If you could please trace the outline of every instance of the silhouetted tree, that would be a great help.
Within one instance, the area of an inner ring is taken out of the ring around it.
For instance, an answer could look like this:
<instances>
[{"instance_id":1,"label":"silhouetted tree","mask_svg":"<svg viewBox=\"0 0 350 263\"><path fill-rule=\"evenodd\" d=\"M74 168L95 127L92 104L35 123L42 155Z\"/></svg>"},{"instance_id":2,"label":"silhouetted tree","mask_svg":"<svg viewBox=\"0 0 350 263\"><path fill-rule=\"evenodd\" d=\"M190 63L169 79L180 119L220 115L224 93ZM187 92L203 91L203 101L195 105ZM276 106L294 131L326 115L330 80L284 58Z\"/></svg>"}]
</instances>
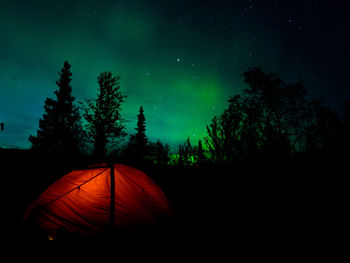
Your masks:
<instances>
[{"instance_id":1,"label":"silhouetted tree","mask_svg":"<svg viewBox=\"0 0 350 263\"><path fill-rule=\"evenodd\" d=\"M146 120L144 115L144 111L142 106L140 106L139 114L137 116L137 127L134 129L138 132L135 134L131 135L125 149L124 150L124 154L129 160L133 160L135 162L139 162L143 160L148 153L149 148L148 139L146 135Z\"/></svg>"},{"instance_id":2,"label":"silhouetted tree","mask_svg":"<svg viewBox=\"0 0 350 263\"><path fill-rule=\"evenodd\" d=\"M339 147L342 143L342 137L340 133L342 124L339 115L333 110L327 106L323 100L313 100L311 103L312 108L313 116L312 122L308 129L307 133L306 142L306 151L313 154L317 153L336 154L336 152L340 150Z\"/></svg>"},{"instance_id":3,"label":"silhouetted tree","mask_svg":"<svg viewBox=\"0 0 350 263\"><path fill-rule=\"evenodd\" d=\"M201 140L199 140L198 143L198 145L196 153L196 162L198 166L201 166L206 163L206 158L204 152L204 151Z\"/></svg>"},{"instance_id":4,"label":"silhouetted tree","mask_svg":"<svg viewBox=\"0 0 350 263\"><path fill-rule=\"evenodd\" d=\"M243 138L248 135L247 123L245 122L246 118L242 98L238 95L237 95L229 99L229 106L221 115L214 117L211 123L207 128L208 136L204 138L209 151L210 160L216 163L231 162L240 160L246 155L245 151L247 147Z\"/></svg>"},{"instance_id":5,"label":"silhouetted tree","mask_svg":"<svg viewBox=\"0 0 350 263\"><path fill-rule=\"evenodd\" d=\"M56 83L59 88L55 93L56 97L56 100L49 98L46 99L44 107L45 112L39 122L39 129L36 136L30 136L29 140L32 144L32 149L54 152L66 152L75 153L79 152L82 145L82 131L81 118L78 107L74 105L75 97L72 96L72 88L70 84L72 75L71 70L71 65L66 61L62 69L59 73L60 77Z\"/></svg>"},{"instance_id":6,"label":"silhouetted tree","mask_svg":"<svg viewBox=\"0 0 350 263\"><path fill-rule=\"evenodd\" d=\"M261 132L270 131L265 138L265 143L270 144L272 141L276 148L272 150L278 155L284 154L288 155L300 140L305 136L308 120L308 104L305 98L306 92L302 79L294 84L286 85L275 73L265 73L259 68L252 68L243 74L244 80L248 85L248 88L244 89L246 103L249 108L255 109L255 114L259 114L259 121L261 124Z\"/></svg>"},{"instance_id":7,"label":"silhouetted tree","mask_svg":"<svg viewBox=\"0 0 350 263\"><path fill-rule=\"evenodd\" d=\"M107 144L116 144L122 137L126 135L124 131L125 127L125 121L121 116L121 107L126 97L121 93L119 84L120 76L113 76L111 72L103 72L98 76L97 81L99 86L98 91L97 99L88 101L84 116L87 122L88 135L91 139L94 147L94 155L97 157L102 158L106 156L106 148Z\"/></svg>"},{"instance_id":8,"label":"silhouetted tree","mask_svg":"<svg viewBox=\"0 0 350 263\"><path fill-rule=\"evenodd\" d=\"M3 130L4 130L4 123L2 121L0 124L0 129Z\"/></svg>"},{"instance_id":9,"label":"silhouetted tree","mask_svg":"<svg viewBox=\"0 0 350 263\"><path fill-rule=\"evenodd\" d=\"M343 117L344 123L347 128L350 128L350 100L346 100L344 103L344 112Z\"/></svg>"},{"instance_id":10,"label":"silhouetted tree","mask_svg":"<svg viewBox=\"0 0 350 263\"><path fill-rule=\"evenodd\" d=\"M189 136L186 141L183 145L179 145L178 152L179 154L178 165L183 166L192 166L195 162L194 157L195 159L195 153L190 141Z\"/></svg>"},{"instance_id":11,"label":"silhouetted tree","mask_svg":"<svg viewBox=\"0 0 350 263\"><path fill-rule=\"evenodd\" d=\"M342 135L344 143L343 142L344 152L344 158L349 158L350 154L350 100L346 100L344 103L343 125L343 131Z\"/></svg>"},{"instance_id":12,"label":"silhouetted tree","mask_svg":"<svg viewBox=\"0 0 350 263\"><path fill-rule=\"evenodd\" d=\"M222 127L220 121L220 117L219 119L216 115L212 120L211 124L207 127L207 131L208 135L205 139L206 144L208 148L208 152L210 160L215 163L219 163L223 162L224 158L224 151L223 144L224 146L223 138L223 134Z\"/></svg>"},{"instance_id":13,"label":"silhouetted tree","mask_svg":"<svg viewBox=\"0 0 350 263\"><path fill-rule=\"evenodd\" d=\"M230 163L247 159L259 158L263 153L265 157L285 157L289 156L296 145L306 136L309 108L305 96L306 92L302 80L295 84L287 85L275 74L263 72L260 68L253 68L243 74L245 82L249 85L243 92L243 96L237 95L230 98L228 108L220 115L214 117L211 123L207 128L208 136L204 138L208 149L210 161L217 163Z\"/></svg>"},{"instance_id":14,"label":"silhouetted tree","mask_svg":"<svg viewBox=\"0 0 350 263\"><path fill-rule=\"evenodd\" d=\"M230 162L237 161L245 157L247 148L246 142L252 141L250 137L247 141L241 140L245 137L249 136L247 131L252 132L251 127L246 127L248 123L246 114L241 96L235 95L228 100L229 104L228 108L224 111L220 117L221 125L222 129L223 151L223 158L225 162Z\"/></svg>"},{"instance_id":15,"label":"silhouetted tree","mask_svg":"<svg viewBox=\"0 0 350 263\"><path fill-rule=\"evenodd\" d=\"M140 108L138 116L137 127L135 128L137 131L137 132L134 137L134 142L139 155L142 157L143 157L147 154L148 140L147 136L146 135L146 120L144 115L144 111L142 106L140 106Z\"/></svg>"},{"instance_id":16,"label":"silhouetted tree","mask_svg":"<svg viewBox=\"0 0 350 263\"><path fill-rule=\"evenodd\" d=\"M166 144L160 143L162 142L158 140L156 143L150 143L149 146L149 151L148 155L153 161L155 163L159 165L167 165L170 160L169 156L170 148L168 144Z\"/></svg>"},{"instance_id":17,"label":"silhouetted tree","mask_svg":"<svg viewBox=\"0 0 350 263\"><path fill-rule=\"evenodd\" d=\"M258 108L254 104L250 104L246 97L241 103L242 116L242 120L240 123L240 132L238 137L238 141L236 144L239 151L235 150L236 154L233 160L239 161L247 159L256 158L261 151L263 143L263 131L264 127L263 122L263 116Z\"/></svg>"}]
</instances>

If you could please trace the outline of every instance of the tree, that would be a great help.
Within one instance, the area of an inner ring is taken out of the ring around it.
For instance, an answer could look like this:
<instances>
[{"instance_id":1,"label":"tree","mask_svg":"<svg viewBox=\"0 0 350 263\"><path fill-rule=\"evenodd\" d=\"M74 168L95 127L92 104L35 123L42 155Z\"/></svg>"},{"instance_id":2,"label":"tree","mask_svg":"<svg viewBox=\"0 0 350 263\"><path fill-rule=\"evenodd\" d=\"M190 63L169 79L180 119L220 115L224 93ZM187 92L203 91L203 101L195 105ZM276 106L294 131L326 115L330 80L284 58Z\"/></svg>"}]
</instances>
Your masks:
<instances>
[{"instance_id":1,"label":"tree","mask_svg":"<svg viewBox=\"0 0 350 263\"><path fill-rule=\"evenodd\" d=\"M72 75L71 70L71 66L66 60L62 69L59 73L60 77L56 83L59 88L58 90L54 92L56 96L56 100L49 98L46 99L44 107L45 112L39 122L39 129L36 136L30 136L29 140L32 144L32 149L35 149L43 151L70 153L75 153L79 152L82 145L82 131L81 118L78 107L74 105L75 97L72 96L72 88L70 84Z\"/></svg>"},{"instance_id":2,"label":"tree","mask_svg":"<svg viewBox=\"0 0 350 263\"><path fill-rule=\"evenodd\" d=\"M209 156L211 160L216 163L231 162L242 158L244 154L244 145L242 140L244 131L243 128L245 127L244 118L244 113L242 101L241 97L237 95L229 99L229 104L228 108L224 110L222 114L214 117L211 124L207 128L208 136L204 138L209 151Z\"/></svg>"},{"instance_id":3,"label":"tree","mask_svg":"<svg viewBox=\"0 0 350 263\"><path fill-rule=\"evenodd\" d=\"M333 155L336 154L340 147L344 142L340 141L344 138L341 134L342 123L341 119L337 113L326 105L323 100L317 99L319 100L314 100L309 104L311 104L313 116L311 124L308 128L307 132L306 143L306 151L313 154L318 153L324 153Z\"/></svg>"},{"instance_id":4,"label":"tree","mask_svg":"<svg viewBox=\"0 0 350 263\"><path fill-rule=\"evenodd\" d=\"M200 166L204 164L205 164L206 160L206 159L203 148L201 140L199 140L198 143L196 158L197 159L196 161L198 166Z\"/></svg>"},{"instance_id":5,"label":"tree","mask_svg":"<svg viewBox=\"0 0 350 263\"><path fill-rule=\"evenodd\" d=\"M179 154L178 165L183 166L190 166L194 164L195 153L190 141L189 136L186 141L183 145L179 145Z\"/></svg>"},{"instance_id":6,"label":"tree","mask_svg":"<svg viewBox=\"0 0 350 263\"><path fill-rule=\"evenodd\" d=\"M220 119L216 115L212 120L211 125L207 126L207 130L208 136L204 138L206 144L208 148L209 158L211 161L215 163L219 163L223 162L224 158L223 141L223 135L221 123Z\"/></svg>"},{"instance_id":7,"label":"tree","mask_svg":"<svg viewBox=\"0 0 350 263\"><path fill-rule=\"evenodd\" d=\"M243 92L242 96L236 95L230 98L228 108L220 115L214 117L211 123L207 128L208 136L204 137L207 146L210 160L215 163L230 163L247 159L252 159L259 158L262 154L266 157L288 157L302 139L305 139L309 118L309 107L305 97L306 92L302 81L289 85L285 84L276 74L263 72L260 68L253 68L243 74L244 79L248 86Z\"/></svg>"},{"instance_id":8,"label":"tree","mask_svg":"<svg viewBox=\"0 0 350 263\"><path fill-rule=\"evenodd\" d=\"M4 130L4 123L2 121L0 124L0 130Z\"/></svg>"},{"instance_id":9,"label":"tree","mask_svg":"<svg viewBox=\"0 0 350 263\"><path fill-rule=\"evenodd\" d=\"M170 150L170 146L168 144L164 144L159 140L155 143L150 143L149 148L150 148L150 152L148 156L153 160L153 162L159 165L167 165L170 160L169 155Z\"/></svg>"},{"instance_id":10,"label":"tree","mask_svg":"<svg viewBox=\"0 0 350 263\"><path fill-rule=\"evenodd\" d=\"M270 140L274 141L277 148L273 150L279 155L284 154L290 154L292 149L295 149L296 145L301 139L305 137L308 120L308 104L305 98L306 92L302 79L296 83L286 85L276 74L263 72L260 68L252 68L243 74L244 80L248 85L248 88L244 89L246 104L250 109L253 109L258 118L259 125L261 136L264 137L264 131L269 131L269 140L267 135L265 138L265 143L269 144Z\"/></svg>"},{"instance_id":11,"label":"tree","mask_svg":"<svg viewBox=\"0 0 350 263\"><path fill-rule=\"evenodd\" d=\"M137 127L135 128L137 132L134 136L134 142L139 155L140 155L141 158L145 156L147 154L148 140L147 136L146 135L146 120L144 115L144 111L142 106L140 106L140 108L138 116Z\"/></svg>"},{"instance_id":12,"label":"tree","mask_svg":"<svg viewBox=\"0 0 350 263\"><path fill-rule=\"evenodd\" d=\"M344 107L343 118L344 123L347 129L349 129L350 127L350 100L346 100L344 103Z\"/></svg>"},{"instance_id":13,"label":"tree","mask_svg":"<svg viewBox=\"0 0 350 263\"><path fill-rule=\"evenodd\" d=\"M246 154L246 143L242 140L244 137L249 135L246 131L253 132L253 130L247 128L247 118L242 99L240 95L235 95L228 100L229 104L227 109L221 114L220 119L220 123L222 130L223 160L226 162L230 162L237 161L243 158ZM253 141L250 137L248 142Z\"/></svg>"},{"instance_id":14,"label":"tree","mask_svg":"<svg viewBox=\"0 0 350 263\"><path fill-rule=\"evenodd\" d=\"M121 116L121 107L126 97L121 93L119 84L120 76L113 76L111 72L103 72L98 76L97 81L99 86L98 91L97 99L87 101L87 105L85 108L85 112L84 116L87 122L88 137L90 137L94 147L94 155L99 158L102 158L106 156L106 146L109 144L115 144L119 142L121 138L125 136L125 121Z\"/></svg>"},{"instance_id":15,"label":"tree","mask_svg":"<svg viewBox=\"0 0 350 263\"><path fill-rule=\"evenodd\" d=\"M343 145L344 149L343 154L344 158L349 158L350 154L350 131L350 100L346 100L344 103L343 122L343 132L342 130Z\"/></svg>"},{"instance_id":16,"label":"tree","mask_svg":"<svg viewBox=\"0 0 350 263\"><path fill-rule=\"evenodd\" d=\"M134 129L138 132L135 134L130 136L129 140L124 151L124 155L128 158L138 162L142 161L148 153L149 146L148 141L148 139L146 135L146 120L144 115L144 111L142 106L140 106L139 114L137 116L138 121L137 122L137 127Z\"/></svg>"}]
</instances>

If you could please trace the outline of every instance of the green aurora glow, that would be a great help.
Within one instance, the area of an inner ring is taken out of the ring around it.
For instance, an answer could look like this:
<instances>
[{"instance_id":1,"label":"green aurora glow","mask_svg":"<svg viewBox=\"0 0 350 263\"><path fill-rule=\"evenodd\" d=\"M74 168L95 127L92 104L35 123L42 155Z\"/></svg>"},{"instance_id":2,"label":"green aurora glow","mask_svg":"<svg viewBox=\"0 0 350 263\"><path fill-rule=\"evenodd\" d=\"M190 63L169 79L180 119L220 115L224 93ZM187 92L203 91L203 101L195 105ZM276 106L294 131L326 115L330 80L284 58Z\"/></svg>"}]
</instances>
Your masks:
<instances>
[{"instance_id":1,"label":"green aurora glow","mask_svg":"<svg viewBox=\"0 0 350 263\"><path fill-rule=\"evenodd\" d=\"M72 66L73 78L72 82L73 94L80 101L95 97L97 90L96 79L99 73L108 70L121 76L121 90L127 97L122 113L124 118L130 121L127 125L127 133L134 133L139 106L144 105L148 135L151 141L159 140L170 144L173 150L188 137L195 143L206 135L206 127L214 116L220 114L226 106L229 96L239 93L244 86L241 74L251 66L262 66L265 70L275 72L288 81L295 81L300 77L306 79L311 87L325 82L310 65L315 62L302 57L290 60L297 51L291 50L283 31L290 27L286 17L281 16L275 25L262 22L263 14L271 7L254 5L243 15L247 1L216 1L215 5L209 1L207 5L199 5L198 1L46 1L22 1L16 0L3 2L0 11L2 41L0 43L1 58L0 63L0 121L5 122L6 128L0 137L0 146L29 148L28 136L35 133L38 127L38 121L42 114L45 98L54 96L59 71L66 59ZM316 79L310 78L316 74Z\"/></svg>"}]
</instances>

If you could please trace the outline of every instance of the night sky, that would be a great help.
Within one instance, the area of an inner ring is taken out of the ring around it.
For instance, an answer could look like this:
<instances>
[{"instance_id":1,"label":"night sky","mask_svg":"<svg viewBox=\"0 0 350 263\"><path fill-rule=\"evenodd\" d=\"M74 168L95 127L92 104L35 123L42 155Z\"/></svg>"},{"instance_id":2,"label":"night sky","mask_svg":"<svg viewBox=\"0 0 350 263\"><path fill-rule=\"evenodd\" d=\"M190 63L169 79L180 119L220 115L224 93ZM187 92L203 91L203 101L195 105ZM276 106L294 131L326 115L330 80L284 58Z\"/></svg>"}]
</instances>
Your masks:
<instances>
[{"instance_id":1,"label":"night sky","mask_svg":"<svg viewBox=\"0 0 350 263\"><path fill-rule=\"evenodd\" d=\"M28 135L35 135L43 110L44 102L47 97L55 98L54 91L58 88L55 83L65 60L72 65L72 81L73 95L80 101L97 97L97 75L106 70L121 75L121 90L127 97L121 116L130 121L127 125L127 133L135 133L136 120L140 104L144 107L147 124L147 134L151 141L160 140L171 145L173 150L188 137L195 143L206 134L206 127L214 116L220 114L226 106L229 97L240 92L245 86L241 74L250 67L259 66L265 71L276 73L288 83L303 79L311 97L323 96L329 105L340 110L344 100L349 99L350 21L348 1L278 1L266 0L196 1L186 0L178 1L54 0L2 0L0 8L0 122L5 122L5 130L0 132L0 147L29 148Z\"/></svg>"}]
</instances>

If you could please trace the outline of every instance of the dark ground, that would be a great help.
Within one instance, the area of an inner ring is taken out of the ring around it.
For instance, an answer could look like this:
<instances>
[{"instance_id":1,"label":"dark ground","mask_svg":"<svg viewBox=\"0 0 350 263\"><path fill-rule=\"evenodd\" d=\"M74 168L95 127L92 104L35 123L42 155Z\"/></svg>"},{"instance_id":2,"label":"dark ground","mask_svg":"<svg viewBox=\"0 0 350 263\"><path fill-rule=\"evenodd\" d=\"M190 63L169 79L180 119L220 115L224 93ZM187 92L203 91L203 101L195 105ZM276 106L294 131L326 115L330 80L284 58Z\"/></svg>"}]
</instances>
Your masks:
<instances>
[{"instance_id":1,"label":"dark ground","mask_svg":"<svg viewBox=\"0 0 350 263\"><path fill-rule=\"evenodd\" d=\"M195 244L215 245L224 244L231 248L239 246L247 247L254 246L309 246L317 244L335 244L344 236L347 219L348 202L346 198L348 194L347 173L341 165L322 159L313 159L297 158L286 162L253 162L231 166L192 168L160 167L146 167L140 168L160 185L167 196L174 211L174 216L164 224L160 225L117 232L107 239L116 243L157 245L174 248L185 245L191 246ZM90 158L79 159L70 157L58 159L48 155L44 156L27 151L0 149L2 210L1 217L3 230L2 237L10 245L28 245L35 241L21 232L20 223L26 209L50 184L75 167L81 167L88 163L94 163ZM90 241L105 240L106 236L93 237L69 236L72 241L86 239Z\"/></svg>"}]
</instances>

